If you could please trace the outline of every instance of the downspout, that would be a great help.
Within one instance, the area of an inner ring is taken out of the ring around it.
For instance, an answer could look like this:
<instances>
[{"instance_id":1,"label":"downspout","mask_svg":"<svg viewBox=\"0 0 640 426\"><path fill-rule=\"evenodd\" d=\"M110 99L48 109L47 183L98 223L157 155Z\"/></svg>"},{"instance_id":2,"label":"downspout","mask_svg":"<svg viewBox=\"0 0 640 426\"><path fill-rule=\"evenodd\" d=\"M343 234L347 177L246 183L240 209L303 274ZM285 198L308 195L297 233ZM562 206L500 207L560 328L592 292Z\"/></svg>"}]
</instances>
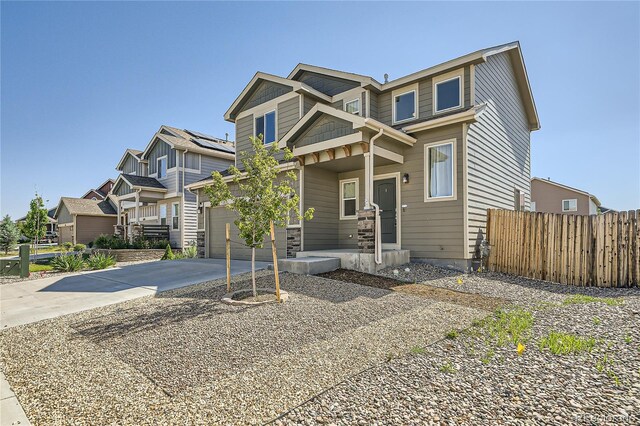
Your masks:
<instances>
[{"instance_id":1,"label":"downspout","mask_svg":"<svg viewBox=\"0 0 640 426\"><path fill-rule=\"evenodd\" d=\"M373 201L374 197L373 198L374 189L373 191L374 177L374 143L376 139L383 135L384 129L380 128L379 132L374 136L371 139L369 143L369 175L367 178L369 181L369 189L370 193L368 195L369 203L375 210L375 226L374 249L374 259L376 264L382 264L381 228L380 219L380 210L378 205Z\"/></svg>"},{"instance_id":2,"label":"downspout","mask_svg":"<svg viewBox=\"0 0 640 426\"><path fill-rule=\"evenodd\" d=\"M186 243L185 238L184 220L185 212L185 169L186 165L185 161L186 155L189 150L187 149L183 151L182 160L182 180L181 191L182 193L180 210L180 232L181 236L182 246L184 248Z\"/></svg>"}]
</instances>

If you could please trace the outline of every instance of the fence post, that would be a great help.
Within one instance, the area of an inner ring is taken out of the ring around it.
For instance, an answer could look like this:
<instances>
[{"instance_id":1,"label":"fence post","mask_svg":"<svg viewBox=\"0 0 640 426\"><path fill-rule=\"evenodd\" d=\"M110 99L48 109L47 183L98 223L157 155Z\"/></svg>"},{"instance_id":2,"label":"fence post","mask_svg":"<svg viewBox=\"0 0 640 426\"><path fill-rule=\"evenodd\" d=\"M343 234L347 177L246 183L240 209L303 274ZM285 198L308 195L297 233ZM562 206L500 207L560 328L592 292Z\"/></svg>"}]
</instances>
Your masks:
<instances>
[{"instance_id":1,"label":"fence post","mask_svg":"<svg viewBox=\"0 0 640 426\"><path fill-rule=\"evenodd\" d=\"M226 235L226 265L227 287L227 292L230 292L231 286L230 262L230 224L226 223L225 231Z\"/></svg>"},{"instance_id":2,"label":"fence post","mask_svg":"<svg viewBox=\"0 0 640 426\"><path fill-rule=\"evenodd\" d=\"M24 244L19 247L20 269L20 277L25 278L29 276L30 249L28 244Z\"/></svg>"},{"instance_id":3,"label":"fence post","mask_svg":"<svg viewBox=\"0 0 640 426\"><path fill-rule=\"evenodd\" d=\"M278 265L277 252L275 238L275 234L274 225L273 221L270 221L270 231L271 237L272 251L274 266L275 285L276 293L276 301L281 302L280 294L279 277Z\"/></svg>"}]
</instances>

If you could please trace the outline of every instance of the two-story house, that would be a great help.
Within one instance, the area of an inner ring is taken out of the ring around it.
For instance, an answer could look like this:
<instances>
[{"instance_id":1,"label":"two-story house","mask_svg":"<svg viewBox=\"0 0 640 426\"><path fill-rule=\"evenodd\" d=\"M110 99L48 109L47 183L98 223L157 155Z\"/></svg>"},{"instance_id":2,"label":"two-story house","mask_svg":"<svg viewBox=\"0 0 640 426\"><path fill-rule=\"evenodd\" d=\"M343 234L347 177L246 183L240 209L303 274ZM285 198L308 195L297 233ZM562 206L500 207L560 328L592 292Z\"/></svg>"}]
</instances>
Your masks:
<instances>
[{"instance_id":1,"label":"two-story house","mask_svg":"<svg viewBox=\"0 0 640 426\"><path fill-rule=\"evenodd\" d=\"M479 243L485 238L486 208L528 209L530 200L530 132L541 128L519 43L515 42L474 52L394 80L379 82L368 76L299 63L286 78L258 72L231 105L224 117L236 126L237 152L250 150L249 136L262 134L265 145L274 143L292 150L297 160L279 166L297 173L302 209L312 207L316 210L312 220L280 230L277 238L279 257L333 256L342 258L342 266L371 271L411 259L465 269L477 255ZM206 180L189 185L189 189L198 193L202 210L197 224L205 242L202 250L210 257L224 257L224 223L233 223L233 213L209 204L202 188L208 184ZM234 248L234 257L248 257L248 251ZM271 254L266 249L257 256L268 260Z\"/></svg>"},{"instance_id":2,"label":"two-story house","mask_svg":"<svg viewBox=\"0 0 640 426\"><path fill-rule=\"evenodd\" d=\"M211 171L227 169L235 161L235 150L232 142L190 130L182 130L164 125L154 135L143 151L127 148L116 168L120 173L113 188L117 210L117 234L120 230L130 237L132 234L135 225L165 225L169 227L169 235L172 246L182 248L196 241L196 218L197 212L196 195L185 190L185 186L211 175Z\"/></svg>"}]
</instances>

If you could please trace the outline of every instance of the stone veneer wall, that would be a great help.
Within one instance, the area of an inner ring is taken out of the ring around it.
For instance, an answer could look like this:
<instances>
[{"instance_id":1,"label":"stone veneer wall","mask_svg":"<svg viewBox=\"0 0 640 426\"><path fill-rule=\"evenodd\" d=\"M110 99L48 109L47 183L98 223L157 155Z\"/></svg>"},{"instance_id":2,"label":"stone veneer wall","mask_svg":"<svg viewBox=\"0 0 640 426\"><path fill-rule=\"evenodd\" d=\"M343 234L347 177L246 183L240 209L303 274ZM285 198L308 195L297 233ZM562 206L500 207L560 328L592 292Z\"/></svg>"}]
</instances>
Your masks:
<instances>
[{"instance_id":1,"label":"stone veneer wall","mask_svg":"<svg viewBox=\"0 0 640 426\"><path fill-rule=\"evenodd\" d=\"M295 228L287 228L286 232L287 238L287 250L286 254L287 258L296 258L296 253L301 251L301 227Z\"/></svg>"},{"instance_id":2,"label":"stone veneer wall","mask_svg":"<svg viewBox=\"0 0 640 426\"><path fill-rule=\"evenodd\" d=\"M358 210L358 246L360 253L375 253L375 212L374 208L369 210Z\"/></svg>"},{"instance_id":3,"label":"stone veneer wall","mask_svg":"<svg viewBox=\"0 0 640 426\"><path fill-rule=\"evenodd\" d=\"M166 250L160 249L93 249L93 252L113 256L117 262L127 262L149 260L160 260Z\"/></svg>"},{"instance_id":4,"label":"stone veneer wall","mask_svg":"<svg viewBox=\"0 0 640 426\"><path fill-rule=\"evenodd\" d=\"M200 258L204 258L205 256L205 231L197 231L197 247L198 257Z\"/></svg>"}]
</instances>

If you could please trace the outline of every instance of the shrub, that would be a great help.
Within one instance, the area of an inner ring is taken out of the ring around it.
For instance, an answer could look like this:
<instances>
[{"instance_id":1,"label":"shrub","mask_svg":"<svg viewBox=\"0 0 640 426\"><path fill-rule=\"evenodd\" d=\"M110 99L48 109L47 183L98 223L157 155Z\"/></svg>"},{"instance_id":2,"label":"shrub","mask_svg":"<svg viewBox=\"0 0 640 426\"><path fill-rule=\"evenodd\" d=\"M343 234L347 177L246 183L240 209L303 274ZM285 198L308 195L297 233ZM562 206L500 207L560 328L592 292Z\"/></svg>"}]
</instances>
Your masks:
<instances>
[{"instance_id":1,"label":"shrub","mask_svg":"<svg viewBox=\"0 0 640 426\"><path fill-rule=\"evenodd\" d=\"M76 244L73 246L73 250L79 252L84 252L86 248L86 245L84 244Z\"/></svg>"},{"instance_id":2,"label":"shrub","mask_svg":"<svg viewBox=\"0 0 640 426\"><path fill-rule=\"evenodd\" d=\"M170 246L170 242L171 241L167 240L162 239L164 240L159 240L153 241L149 248L156 249L163 249L167 246Z\"/></svg>"},{"instance_id":3,"label":"shrub","mask_svg":"<svg viewBox=\"0 0 640 426\"><path fill-rule=\"evenodd\" d=\"M90 269L95 270L105 269L109 267L114 266L116 263L115 257L99 253L95 253L90 256L87 260L87 265Z\"/></svg>"},{"instance_id":4,"label":"shrub","mask_svg":"<svg viewBox=\"0 0 640 426\"><path fill-rule=\"evenodd\" d=\"M99 235L94 241L94 247L100 249L122 249L129 248L129 244L123 239L112 235Z\"/></svg>"},{"instance_id":5,"label":"shrub","mask_svg":"<svg viewBox=\"0 0 640 426\"><path fill-rule=\"evenodd\" d=\"M169 244L167 244L166 247L165 252L162 257L161 260L171 260L175 259L175 256Z\"/></svg>"},{"instance_id":6,"label":"shrub","mask_svg":"<svg viewBox=\"0 0 640 426\"><path fill-rule=\"evenodd\" d=\"M60 256L55 257L50 263L54 270L58 271L69 272L79 271L85 266L85 262L82 255L65 254Z\"/></svg>"},{"instance_id":7,"label":"shrub","mask_svg":"<svg viewBox=\"0 0 640 426\"><path fill-rule=\"evenodd\" d=\"M69 251L70 251L73 246L74 245L70 242L66 242L62 244L64 250L68 252Z\"/></svg>"},{"instance_id":8,"label":"shrub","mask_svg":"<svg viewBox=\"0 0 640 426\"><path fill-rule=\"evenodd\" d=\"M183 254L185 258L196 258L198 255L197 247L193 245L191 245L182 250L182 255Z\"/></svg>"}]
</instances>

